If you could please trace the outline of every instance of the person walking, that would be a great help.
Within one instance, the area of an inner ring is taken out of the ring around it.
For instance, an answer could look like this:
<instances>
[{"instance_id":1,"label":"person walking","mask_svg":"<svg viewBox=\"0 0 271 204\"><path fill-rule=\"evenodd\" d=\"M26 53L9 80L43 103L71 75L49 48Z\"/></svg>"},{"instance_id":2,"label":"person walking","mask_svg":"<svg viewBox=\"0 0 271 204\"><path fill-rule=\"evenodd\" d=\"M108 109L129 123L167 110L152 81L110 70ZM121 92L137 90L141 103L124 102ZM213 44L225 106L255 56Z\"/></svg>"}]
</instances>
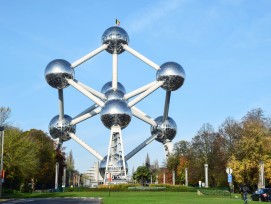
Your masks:
<instances>
[{"instance_id":1,"label":"person walking","mask_svg":"<svg viewBox=\"0 0 271 204\"><path fill-rule=\"evenodd\" d=\"M242 186L241 189L241 194L245 204L249 203L248 202L247 199L247 195L249 190L247 185L246 184Z\"/></svg>"}]
</instances>

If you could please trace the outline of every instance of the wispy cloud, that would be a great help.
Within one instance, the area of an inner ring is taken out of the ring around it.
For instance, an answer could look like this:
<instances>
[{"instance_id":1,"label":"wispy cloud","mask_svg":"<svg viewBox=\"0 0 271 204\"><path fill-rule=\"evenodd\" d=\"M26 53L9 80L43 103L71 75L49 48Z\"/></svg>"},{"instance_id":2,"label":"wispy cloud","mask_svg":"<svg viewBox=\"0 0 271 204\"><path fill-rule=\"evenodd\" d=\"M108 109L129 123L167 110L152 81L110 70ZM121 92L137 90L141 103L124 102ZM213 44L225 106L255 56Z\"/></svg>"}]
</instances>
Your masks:
<instances>
[{"instance_id":1,"label":"wispy cloud","mask_svg":"<svg viewBox=\"0 0 271 204\"><path fill-rule=\"evenodd\" d=\"M132 15L129 20L130 21L129 26L127 26L130 33L133 32L138 32L145 29L146 27L151 25L152 24L157 22L157 21L171 12L180 8L181 5L185 2L187 1L183 0L171 0L169 1L158 1L158 3L149 5L145 7L144 7L140 10Z\"/></svg>"}]
</instances>

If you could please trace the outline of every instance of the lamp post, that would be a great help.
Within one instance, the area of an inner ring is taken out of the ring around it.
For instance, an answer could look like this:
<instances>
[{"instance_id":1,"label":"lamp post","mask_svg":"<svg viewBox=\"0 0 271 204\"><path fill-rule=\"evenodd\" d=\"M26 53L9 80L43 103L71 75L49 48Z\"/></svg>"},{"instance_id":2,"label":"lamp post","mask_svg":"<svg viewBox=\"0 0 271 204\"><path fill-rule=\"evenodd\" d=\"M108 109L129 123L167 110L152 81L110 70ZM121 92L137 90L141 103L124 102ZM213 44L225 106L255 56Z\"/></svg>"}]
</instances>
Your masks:
<instances>
[{"instance_id":1,"label":"lamp post","mask_svg":"<svg viewBox=\"0 0 271 204\"><path fill-rule=\"evenodd\" d=\"M2 181L3 177L2 179L3 165L3 160L4 144L4 126L0 126L1 144L1 157L0 170L1 174L0 189L0 199L2 196L2 191L3 179Z\"/></svg>"}]
</instances>

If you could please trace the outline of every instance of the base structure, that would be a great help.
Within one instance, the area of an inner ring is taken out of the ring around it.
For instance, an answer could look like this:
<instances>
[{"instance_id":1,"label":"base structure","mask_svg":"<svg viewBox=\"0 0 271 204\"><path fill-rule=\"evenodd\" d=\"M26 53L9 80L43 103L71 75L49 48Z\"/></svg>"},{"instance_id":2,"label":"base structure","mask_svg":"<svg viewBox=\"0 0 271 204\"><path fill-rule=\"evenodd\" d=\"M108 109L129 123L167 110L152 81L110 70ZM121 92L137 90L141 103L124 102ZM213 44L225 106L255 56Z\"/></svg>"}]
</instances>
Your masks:
<instances>
[{"instance_id":1,"label":"base structure","mask_svg":"<svg viewBox=\"0 0 271 204\"><path fill-rule=\"evenodd\" d=\"M126 161L125 163L124 154L122 138L121 130L120 126L112 126L111 131L108 150L105 172L104 177L104 184L112 183L116 184L121 183L126 183L127 181L127 173L128 167Z\"/></svg>"}]
</instances>

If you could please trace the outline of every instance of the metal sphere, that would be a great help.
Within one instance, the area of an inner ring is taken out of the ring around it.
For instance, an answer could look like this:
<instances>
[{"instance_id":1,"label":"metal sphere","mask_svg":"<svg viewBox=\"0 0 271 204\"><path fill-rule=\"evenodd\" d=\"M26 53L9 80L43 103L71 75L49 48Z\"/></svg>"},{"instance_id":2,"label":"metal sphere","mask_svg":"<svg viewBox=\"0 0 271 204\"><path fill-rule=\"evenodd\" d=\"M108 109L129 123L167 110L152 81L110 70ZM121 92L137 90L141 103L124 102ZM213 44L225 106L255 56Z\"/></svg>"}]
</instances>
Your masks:
<instances>
[{"instance_id":1,"label":"metal sphere","mask_svg":"<svg viewBox=\"0 0 271 204\"><path fill-rule=\"evenodd\" d=\"M59 115L55 115L57 116L53 117L49 124L49 132L52 138L56 139L58 138L62 141L66 141L70 139L68 132L75 133L76 129L76 125L70 125L70 123L72 119L70 116L66 115L65 114L63 120L59 120Z\"/></svg>"},{"instance_id":2,"label":"metal sphere","mask_svg":"<svg viewBox=\"0 0 271 204\"><path fill-rule=\"evenodd\" d=\"M123 129L128 126L128 125L130 122L132 117L132 113L126 102L118 99L114 99L107 101L105 104L102 108L100 114L102 122L107 128L111 129L112 126L120 126L122 130Z\"/></svg>"},{"instance_id":3,"label":"metal sphere","mask_svg":"<svg viewBox=\"0 0 271 204\"><path fill-rule=\"evenodd\" d=\"M116 162L113 162L110 156L109 166L120 168L124 169L123 168L123 163L122 156L121 156L117 154L116 154L114 159L116 159ZM107 158L107 154L100 163L99 168L100 175L104 178L106 168ZM126 173L128 173L128 165L127 161L125 161Z\"/></svg>"},{"instance_id":4,"label":"metal sphere","mask_svg":"<svg viewBox=\"0 0 271 204\"><path fill-rule=\"evenodd\" d=\"M118 99L122 100L124 96L124 93L122 91L118 90L114 91L115 90L111 90L107 92L106 91L105 97L106 95L106 100L109 100Z\"/></svg>"},{"instance_id":5,"label":"metal sphere","mask_svg":"<svg viewBox=\"0 0 271 204\"><path fill-rule=\"evenodd\" d=\"M74 69L72 68L70 63L65 60L61 59L58 59L51 61L46 67L44 72L45 78L48 84L54 88L61 89L68 87L69 85L65 78L72 79L74 79Z\"/></svg>"},{"instance_id":6,"label":"metal sphere","mask_svg":"<svg viewBox=\"0 0 271 204\"><path fill-rule=\"evenodd\" d=\"M171 62L166 62L160 66L160 68L157 72L156 77L157 81L165 81L165 82L161 87L166 90L168 91L172 91L176 90L182 86L184 82L185 78L185 72L181 65L177 64L179 63Z\"/></svg>"},{"instance_id":7,"label":"metal sphere","mask_svg":"<svg viewBox=\"0 0 271 204\"><path fill-rule=\"evenodd\" d=\"M152 126L151 129L151 133L153 136L157 134L156 140L164 144L167 142L172 141L176 135L177 131L177 126L175 122L172 118L168 117L167 120L166 119L164 123L163 120L163 116L160 116L156 118L155 121L157 124L157 126L155 127Z\"/></svg>"},{"instance_id":8,"label":"metal sphere","mask_svg":"<svg viewBox=\"0 0 271 204\"><path fill-rule=\"evenodd\" d=\"M129 37L126 31L122 28L118 26L114 26L109 28L103 33L102 38L102 44L108 44L107 52L111 53L111 54L115 53L119 54L123 52L124 52L124 50L121 44L128 44L129 42Z\"/></svg>"},{"instance_id":9,"label":"metal sphere","mask_svg":"<svg viewBox=\"0 0 271 204\"><path fill-rule=\"evenodd\" d=\"M109 91L113 90L112 85L112 81L110 81L105 84L103 86L101 90L102 93L105 94ZM117 82L117 90L123 93L124 95L126 92L126 90L124 86L119 82Z\"/></svg>"}]
</instances>

